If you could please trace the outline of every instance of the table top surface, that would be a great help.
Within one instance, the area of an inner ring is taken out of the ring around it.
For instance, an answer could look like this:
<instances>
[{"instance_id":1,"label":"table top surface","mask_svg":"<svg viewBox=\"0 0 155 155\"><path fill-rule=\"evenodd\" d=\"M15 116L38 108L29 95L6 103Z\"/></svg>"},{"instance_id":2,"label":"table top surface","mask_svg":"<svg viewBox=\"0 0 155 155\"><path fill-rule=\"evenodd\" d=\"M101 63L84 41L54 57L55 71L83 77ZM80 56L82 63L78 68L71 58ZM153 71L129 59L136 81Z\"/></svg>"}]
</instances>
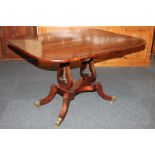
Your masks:
<instances>
[{"instance_id":1,"label":"table top surface","mask_svg":"<svg viewBox=\"0 0 155 155\"><path fill-rule=\"evenodd\" d=\"M68 30L57 32L38 35L34 37L28 37L16 39L12 39L8 40L8 44L12 46L24 54L34 59L37 59L38 61L42 61L54 63L65 63L77 61L90 58L107 58L120 57L125 55L128 54L136 52L145 48L145 40L139 38L123 35L118 34L97 29L77 28L73 30Z\"/></svg>"}]
</instances>

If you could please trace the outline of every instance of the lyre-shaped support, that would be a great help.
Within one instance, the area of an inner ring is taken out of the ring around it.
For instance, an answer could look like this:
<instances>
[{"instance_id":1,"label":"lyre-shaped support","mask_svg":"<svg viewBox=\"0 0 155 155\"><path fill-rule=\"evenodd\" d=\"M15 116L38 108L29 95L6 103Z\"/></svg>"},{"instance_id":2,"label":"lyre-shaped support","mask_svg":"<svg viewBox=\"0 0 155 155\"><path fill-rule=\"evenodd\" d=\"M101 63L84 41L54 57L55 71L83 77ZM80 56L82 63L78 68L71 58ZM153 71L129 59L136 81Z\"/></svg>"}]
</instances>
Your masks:
<instances>
[{"instance_id":1,"label":"lyre-shaped support","mask_svg":"<svg viewBox=\"0 0 155 155\"><path fill-rule=\"evenodd\" d=\"M80 68L80 72L82 79L88 82L94 82L96 79L96 71L94 67L93 59L92 58L90 59L83 60Z\"/></svg>"},{"instance_id":2,"label":"lyre-shaped support","mask_svg":"<svg viewBox=\"0 0 155 155\"><path fill-rule=\"evenodd\" d=\"M56 94L57 93L58 93L63 96L63 101L62 105L61 110L57 119L55 123L55 127L59 127L62 122L65 118L66 115L69 108L70 102L77 94L84 92L90 92L97 91L100 96L104 99L109 100L113 103L116 101L116 97L107 95L103 90L101 83L97 82L95 82L96 80L96 71L94 67L93 59L91 58L89 59L82 60L82 62L80 68L81 79L75 82L73 82L73 79L71 75L70 64L68 63L64 63L59 65L57 72L57 77L58 85L52 85L48 96L35 102L35 105L38 107L42 105L46 104L52 100Z\"/></svg>"},{"instance_id":3,"label":"lyre-shaped support","mask_svg":"<svg viewBox=\"0 0 155 155\"><path fill-rule=\"evenodd\" d=\"M66 64L60 64L60 65L57 72L57 80L61 88L62 87L66 89L68 89L72 87L73 85L73 78L72 78L69 64L68 63Z\"/></svg>"}]
</instances>

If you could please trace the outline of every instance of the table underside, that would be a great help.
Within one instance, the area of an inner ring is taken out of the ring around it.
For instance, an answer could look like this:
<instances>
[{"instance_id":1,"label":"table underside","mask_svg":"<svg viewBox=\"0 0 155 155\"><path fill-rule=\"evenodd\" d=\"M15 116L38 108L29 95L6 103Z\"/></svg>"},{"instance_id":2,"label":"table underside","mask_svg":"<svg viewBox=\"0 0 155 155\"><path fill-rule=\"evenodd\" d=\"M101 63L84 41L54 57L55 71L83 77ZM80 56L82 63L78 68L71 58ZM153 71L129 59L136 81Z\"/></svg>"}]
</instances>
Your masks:
<instances>
[{"instance_id":1,"label":"table underside","mask_svg":"<svg viewBox=\"0 0 155 155\"><path fill-rule=\"evenodd\" d=\"M111 101L112 105L116 99L116 97L107 95L103 90L101 83L97 82L96 81L96 71L94 67L93 57L89 59L83 60L81 63L80 69L80 73L81 77L78 81L74 81L71 75L70 63L63 63L59 65L57 72L57 78L58 84L52 84L50 90L49 95L44 98L37 101L35 103L36 106L39 107L48 103L54 98L57 93L58 93L63 96L63 101L61 110L59 115L56 121L54 126L57 127L59 127L66 115L70 104L70 101L78 94L84 92L90 92L97 91L100 96L104 99Z\"/></svg>"}]
</instances>

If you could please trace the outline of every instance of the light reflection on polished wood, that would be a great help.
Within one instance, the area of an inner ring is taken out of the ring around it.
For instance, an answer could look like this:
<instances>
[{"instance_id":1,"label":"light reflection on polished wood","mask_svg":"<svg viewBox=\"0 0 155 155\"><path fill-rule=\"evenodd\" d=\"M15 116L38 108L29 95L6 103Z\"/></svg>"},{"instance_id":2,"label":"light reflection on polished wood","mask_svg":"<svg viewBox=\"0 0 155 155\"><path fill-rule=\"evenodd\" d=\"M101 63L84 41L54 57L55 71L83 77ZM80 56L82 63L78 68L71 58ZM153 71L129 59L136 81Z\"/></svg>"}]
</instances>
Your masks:
<instances>
[{"instance_id":1,"label":"light reflection on polished wood","mask_svg":"<svg viewBox=\"0 0 155 155\"><path fill-rule=\"evenodd\" d=\"M32 58L36 59L41 63L45 62L54 63L66 63L78 61L83 59L92 58L99 58L110 59L116 57L121 57L127 54L133 53L141 49L144 49L145 43L146 42L142 39L137 38L105 31L97 29L77 28L78 29L62 31L53 33L41 34L35 37L30 37L23 39L11 39L8 41L9 45L13 46L18 49L20 50L27 55L28 55Z\"/></svg>"},{"instance_id":2,"label":"light reflection on polished wood","mask_svg":"<svg viewBox=\"0 0 155 155\"><path fill-rule=\"evenodd\" d=\"M104 31L100 30L92 29L77 29L70 31L66 31L54 33L40 35L33 38L9 40L9 45L13 46L19 50L23 53L30 57L38 60L38 62L43 63L49 62L51 64L58 64L57 73L57 77L58 85L52 85L48 96L35 102L36 107L49 103L54 97L58 93L63 96L63 101L61 110L59 115L55 123L55 127L58 127L64 120L68 110L71 100L78 94L84 92L90 92L97 91L100 96L104 99L112 101L113 104L117 97L107 95L103 90L101 83L96 82L96 71L95 71L93 59L97 57L104 57L108 59L115 57L119 57L131 53L133 53L144 48L145 46L145 41L141 39L133 37L125 36ZM71 75L70 63L76 61L81 61L80 69L80 73L81 77L78 81L74 81Z\"/></svg>"}]
</instances>

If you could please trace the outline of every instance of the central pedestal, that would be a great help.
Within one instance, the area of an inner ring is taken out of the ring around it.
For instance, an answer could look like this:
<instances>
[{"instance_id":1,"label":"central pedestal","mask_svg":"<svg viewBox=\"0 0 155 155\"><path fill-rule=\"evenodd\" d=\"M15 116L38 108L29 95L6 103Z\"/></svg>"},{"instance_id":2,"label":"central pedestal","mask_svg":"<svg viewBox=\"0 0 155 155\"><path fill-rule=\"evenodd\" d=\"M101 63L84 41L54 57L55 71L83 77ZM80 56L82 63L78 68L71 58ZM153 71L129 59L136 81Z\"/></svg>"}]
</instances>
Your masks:
<instances>
[{"instance_id":1,"label":"central pedestal","mask_svg":"<svg viewBox=\"0 0 155 155\"><path fill-rule=\"evenodd\" d=\"M55 123L55 127L59 127L66 115L69 107L70 101L71 100L78 94L84 92L88 92L97 91L100 96L104 99L111 101L112 105L116 99L116 97L114 96L110 96L105 94L103 90L102 86L99 82L95 82L96 80L96 72L94 66L93 59L88 59L82 61L80 68L81 79L77 80L79 81L74 82L72 76L71 77L70 67L69 63L66 63L60 64L57 72L57 77L58 85L52 85L48 96L35 102L35 105L38 107L45 104L49 103L54 97L57 93L58 93L63 96L63 101L61 110L59 115Z\"/></svg>"}]
</instances>

